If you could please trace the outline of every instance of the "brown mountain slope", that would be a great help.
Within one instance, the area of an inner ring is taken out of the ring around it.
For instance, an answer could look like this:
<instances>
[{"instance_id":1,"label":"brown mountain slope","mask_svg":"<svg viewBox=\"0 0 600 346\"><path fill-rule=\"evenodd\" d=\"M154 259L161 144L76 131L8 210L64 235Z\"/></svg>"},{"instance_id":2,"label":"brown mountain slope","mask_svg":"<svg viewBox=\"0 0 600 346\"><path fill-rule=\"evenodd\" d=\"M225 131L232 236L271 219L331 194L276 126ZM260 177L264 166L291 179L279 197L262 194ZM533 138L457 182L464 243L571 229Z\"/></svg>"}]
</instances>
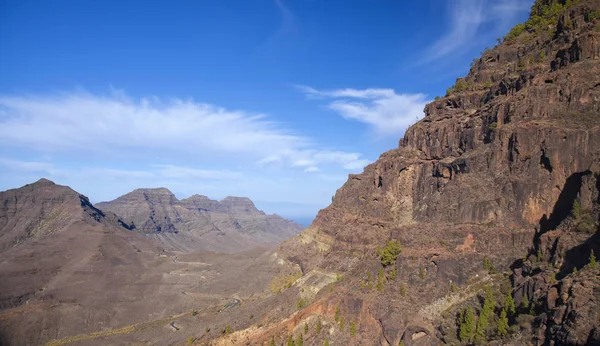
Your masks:
<instances>
[{"instance_id":1,"label":"brown mountain slope","mask_svg":"<svg viewBox=\"0 0 600 346\"><path fill-rule=\"evenodd\" d=\"M205 250L230 253L246 251L256 247L273 246L297 234L304 228L300 225L276 215L268 215L257 209L249 198L235 197L228 197L219 202L200 195L196 195L180 201L166 188L139 189L120 197L113 201L95 204L99 209L113 212L134 225L136 230L160 241L168 247L178 250Z\"/></svg>"},{"instance_id":2,"label":"brown mountain slope","mask_svg":"<svg viewBox=\"0 0 600 346\"><path fill-rule=\"evenodd\" d=\"M335 344L367 345L405 345L460 344L455 325L453 334L441 325L457 320L452 309L470 304L479 312L484 287L491 286L500 306L511 285L507 273L525 257L528 261L536 258L544 234L566 226L576 205L586 210L590 232L598 231L598 175L600 169L600 0L567 1L537 0L527 23L516 27L501 44L484 52L481 58L474 61L470 73L448 90L448 94L425 107L426 117L408 129L398 148L385 153L361 174L351 176L337 192L331 205L320 212L310 228L282 245L279 252L302 267L304 277L282 295L312 303L286 320L223 340L224 344L236 337L253 342L267 342L273 335L278 341L300 333L305 322L310 325L310 332L304 335L305 342L320 344L327 338ZM502 338L491 329L484 335L487 339L516 345L534 343L536 331L512 319L513 334ZM586 259L590 249L599 250L597 236L573 237L572 245L561 250L566 253L577 251L585 244ZM600 328L597 318L583 311L588 327L581 329L578 344L599 342L597 338L580 335ZM386 243L399 239L403 246L398 259L383 261ZM326 334L313 332L318 318L333 326ZM316 283L330 275L342 278L325 289ZM564 340L551 335L547 342ZM541 299L531 288L531 299ZM598 294L592 288L582 294ZM511 294L518 298L519 286Z\"/></svg>"},{"instance_id":3,"label":"brown mountain slope","mask_svg":"<svg viewBox=\"0 0 600 346\"><path fill-rule=\"evenodd\" d=\"M253 300L266 290L271 280L283 266L275 253L261 251L233 254L220 254L209 252L186 254L174 254L164 250L152 239L129 229L113 214L101 211L90 205L87 198L67 187L43 179L35 183L16 189L0 192L0 237L2 244L0 251L0 345L87 344L116 344L127 345L138 342L146 344L183 344L190 335L201 335L205 338L216 338L227 325L232 327L250 321L246 313L240 316L239 300L250 306ZM218 312L228 303L227 312ZM246 209L238 203L233 208ZM111 337L121 338L105 340Z\"/></svg>"}]
</instances>

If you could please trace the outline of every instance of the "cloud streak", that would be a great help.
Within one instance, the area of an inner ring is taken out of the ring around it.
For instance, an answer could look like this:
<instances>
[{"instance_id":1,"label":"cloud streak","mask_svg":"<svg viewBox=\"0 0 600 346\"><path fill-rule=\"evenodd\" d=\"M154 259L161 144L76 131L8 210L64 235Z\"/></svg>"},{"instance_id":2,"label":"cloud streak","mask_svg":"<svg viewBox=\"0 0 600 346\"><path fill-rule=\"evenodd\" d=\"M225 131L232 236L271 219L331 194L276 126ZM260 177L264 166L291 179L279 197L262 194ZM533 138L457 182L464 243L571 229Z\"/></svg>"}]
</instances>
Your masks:
<instances>
[{"instance_id":1,"label":"cloud streak","mask_svg":"<svg viewBox=\"0 0 600 346\"><path fill-rule=\"evenodd\" d=\"M290 167L319 169L318 165L334 165L350 170L358 169L368 162L358 153L320 150L312 139L294 134L263 114L232 110L191 100L173 99L165 101L155 97L136 99L129 98L122 91L109 96L100 96L87 93L64 93L51 96L28 95L24 96L0 96L0 144L6 147L20 147L36 151L62 154L77 152L110 155L114 153L154 153L159 152L186 158L225 157L235 162L246 163L259 163L278 162ZM169 166L162 166L162 171L201 178L213 176L212 170L176 170ZM235 176L235 173L218 171L214 176Z\"/></svg>"},{"instance_id":2,"label":"cloud streak","mask_svg":"<svg viewBox=\"0 0 600 346\"><path fill-rule=\"evenodd\" d=\"M398 94L392 89L350 89L319 90L308 86L298 86L296 87L310 99L324 99L328 100L327 108L339 114L346 119L358 121L370 125L379 135L402 135L406 128L423 117L424 106L429 102L425 94Z\"/></svg>"},{"instance_id":3,"label":"cloud streak","mask_svg":"<svg viewBox=\"0 0 600 346\"><path fill-rule=\"evenodd\" d=\"M446 34L444 35L425 50L421 63L428 63L445 57L455 52L460 49L466 51L477 43L477 38L483 35L493 35L496 37L504 35L516 18L529 10L534 0L458 0L455 2L448 2L450 17L449 15L450 26L445 30Z\"/></svg>"}]
</instances>

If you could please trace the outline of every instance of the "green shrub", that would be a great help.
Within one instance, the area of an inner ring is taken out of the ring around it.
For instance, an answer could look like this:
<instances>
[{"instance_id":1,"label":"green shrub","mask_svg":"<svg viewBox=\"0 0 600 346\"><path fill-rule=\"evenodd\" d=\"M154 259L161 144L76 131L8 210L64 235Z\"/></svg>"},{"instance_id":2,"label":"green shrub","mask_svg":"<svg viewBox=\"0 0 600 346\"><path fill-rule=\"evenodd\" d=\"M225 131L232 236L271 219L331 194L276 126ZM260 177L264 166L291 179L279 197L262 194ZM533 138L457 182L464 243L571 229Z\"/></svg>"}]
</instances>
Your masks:
<instances>
[{"instance_id":1,"label":"green shrub","mask_svg":"<svg viewBox=\"0 0 600 346\"><path fill-rule=\"evenodd\" d=\"M592 269L596 269L597 267L597 263L595 255L593 250L590 250L589 262L588 267Z\"/></svg>"},{"instance_id":2,"label":"green shrub","mask_svg":"<svg viewBox=\"0 0 600 346\"><path fill-rule=\"evenodd\" d=\"M397 270L395 265L392 269L390 276L390 280L394 281L396 279L397 275Z\"/></svg>"},{"instance_id":3,"label":"green shrub","mask_svg":"<svg viewBox=\"0 0 600 346\"><path fill-rule=\"evenodd\" d=\"M326 338L324 342L323 346L330 346L330 344L328 338Z\"/></svg>"},{"instance_id":4,"label":"green shrub","mask_svg":"<svg viewBox=\"0 0 600 346\"><path fill-rule=\"evenodd\" d=\"M583 213L585 214L581 215L575 227L575 231L583 233L591 234L595 233L598 227L598 225L596 221L590 213Z\"/></svg>"},{"instance_id":5,"label":"green shrub","mask_svg":"<svg viewBox=\"0 0 600 346\"><path fill-rule=\"evenodd\" d=\"M273 335L270 341L269 346L275 346L275 339Z\"/></svg>"},{"instance_id":6,"label":"green shrub","mask_svg":"<svg viewBox=\"0 0 600 346\"><path fill-rule=\"evenodd\" d=\"M381 254L381 263L384 267L391 265L395 263L402 250L402 246L400 240L390 240L385 246Z\"/></svg>"},{"instance_id":7,"label":"green shrub","mask_svg":"<svg viewBox=\"0 0 600 346\"><path fill-rule=\"evenodd\" d=\"M301 333L300 335L298 335L296 342L296 346L303 346L303 337Z\"/></svg>"},{"instance_id":8,"label":"green shrub","mask_svg":"<svg viewBox=\"0 0 600 346\"><path fill-rule=\"evenodd\" d=\"M491 87L491 83L490 81L486 81L484 85L484 89L490 89Z\"/></svg>"},{"instance_id":9,"label":"green shrub","mask_svg":"<svg viewBox=\"0 0 600 346\"><path fill-rule=\"evenodd\" d=\"M321 318L319 318L316 325L316 333L319 334L320 334L320 333L322 329L322 322Z\"/></svg>"},{"instance_id":10,"label":"green shrub","mask_svg":"<svg viewBox=\"0 0 600 346\"><path fill-rule=\"evenodd\" d=\"M289 335L287 341L287 346L295 346L295 343L291 335Z\"/></svg>"},{"instance_id":11,"label":"green shrub","mask_svg":"<svg viewBox=\"0 0 600 346\"><path fill-rule=\"evenodd\" d=\"M406 286L403 282L400 287L400 295L403 297L407 296L406 295Z\"/></svg>"},{"instance_id":12,"label":"green shrub","mask_svg":"<svg viewBox=\"0 0 600 346\"><path fill-rule=\"evenodd\" d=\"M504 40L507 41L512 40L516 38L522 34L525 30L526 29L526 25L521 23L522 24L518 24L510 30L508 34L505 36Z\"/></svg>"},{"instance_id":13,"label":"green shrub","mask_svg":"<svg viewBox=\"0 0 600 346\"><path fill-rule=\"evenodd\" d=\"M299 299L297 302L297 309L301 309L305 307L306 305L306 301L305 303L304 299Z\"/></svg>"},{"instance_id":14,"label":"green shrub","mask_svg":"<svg viewBox=\"0 0 600 346\"><path fill-rule=\"evenodd\" d=\"M380 268L378 274L378 278L376 288L379 292L383 291L384 286L383 281L384 271L383 273L383 268Z\"/></svg>"},{"instance_id":15,"label":"green shrub","mask_svg":"<svg viewBox=\"0 0 600 346\"><path fill-rule=\"evenodd\" d=\"M488 271L490 270L492 266L491 261L487 256L484 257L483 266L484 270Z\"/></svg>"},{"instance_id":16,"label":"green shrub","mask_svg":"<svg viewBox=\"0 0 600 346\"><path fill-rule=\"evenodd\" d=\"M493 131L496 129L497 129L498 125L497 122L495 122L491 123L488 127L488 130Z\"/></svg>"}]
</instances>

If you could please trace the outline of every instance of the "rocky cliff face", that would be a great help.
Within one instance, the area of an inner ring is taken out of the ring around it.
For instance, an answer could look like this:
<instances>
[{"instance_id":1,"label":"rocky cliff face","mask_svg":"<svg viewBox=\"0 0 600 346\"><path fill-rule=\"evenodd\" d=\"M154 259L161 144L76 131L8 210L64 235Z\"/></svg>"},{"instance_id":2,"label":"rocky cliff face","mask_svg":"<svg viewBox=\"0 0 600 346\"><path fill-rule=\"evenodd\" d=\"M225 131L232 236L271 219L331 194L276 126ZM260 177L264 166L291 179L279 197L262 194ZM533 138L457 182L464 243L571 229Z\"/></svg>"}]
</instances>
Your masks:
<instances>
[{"instance_id":1,"label":"rocky cliff face","mask_svg":"<svg viewBox=\"0 0 600 346\"><path fill-rule=\"evenodd\" d=\"M254 247L274 245L297 234L302 229L301 225L275 215L267 215L256 208L250 199L241 197L227 197L221 201L215 201L199 194L180 201L166 188L157 189L137 189L110 202L97 203L97 207L102 210L113 212L129 222L135 229L161 241L174 249L187 250L207 250L221 252L239 252L248 250Z\"/></svg>"},{"instance_id":2,"label":"rocky cliff face","mask_svg":"<svg viewBox=\"0 0 600 346\"><path fill-rule=\"evenodd\" d=\"M358 325L357 339L337 328L331 336L342 342L384 345L429 345L439 343L460 343L458 336L444 335L439 326L453 308L471 302L480 311L476 298L487 284L505 293L510 268L516 268L518 259L535 257L545 235L567 222L575 207L587 210L588 226L592 233L598 230L597 194L597 175L600 170L600 0L568 1L538 0L532 9L531 18L511 31L501 44L484 52L481 58L474 60L469 74L449 89L447 94L426 106L424 119L409 128L397 147L383 154L361 174L352 175L337 192L331 205L319 213L313 224L298 237L283 244L279 251L291 261L300 265L305 276L322 278L330 274L343 278L339 284L331 283L331 288L307 295L307 282L298 281L298 295L312 302L312 314L339 324L339 313ZM392 265L382 265L381 257L387 242L400 240L404 248ZM578 309L586 316L587 325L578 330L579 345L600 328L596 315ZM569 283L581 303L598 293L582 282L578 285ZM548 326L550 340L559 343L570 339L553 336L573 323L560 316L558 324L565 327ZM584 242L598 252L597 237L579 239L574 237L574 250ZM524 330L514 344L534 342ZM491 333L488 340L509 340ZM517 297L521 286L516 285L511 293ZM320 344L324 336L314 335ZM565 233L562 239L571 237L571 233ZM569 305L569 297L560 303Z\"/></svg>"}]
</instances>

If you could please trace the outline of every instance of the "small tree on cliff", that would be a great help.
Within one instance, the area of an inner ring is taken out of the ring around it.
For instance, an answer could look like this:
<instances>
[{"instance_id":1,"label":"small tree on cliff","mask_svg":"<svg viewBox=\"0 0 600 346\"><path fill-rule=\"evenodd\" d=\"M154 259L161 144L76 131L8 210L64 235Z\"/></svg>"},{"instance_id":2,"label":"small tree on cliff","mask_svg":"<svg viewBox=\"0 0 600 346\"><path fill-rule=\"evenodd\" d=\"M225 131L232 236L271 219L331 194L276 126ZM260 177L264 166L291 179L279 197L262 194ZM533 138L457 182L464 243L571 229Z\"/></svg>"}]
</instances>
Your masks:
<instances>
[{"instance_id":1,"label":"small tree on cliff","mask_svg":"<svg viewBox=\"0 0 600 346\"><path fill-rule=\"evenodd\" d=\"M598 268L597 267L597 261L593 250L590 251L589 262L589 268L594 269Z\"/></svg>"},{"instance_id":2,"label":"small tree on cliff","mask_svg":"<svg viewBox=\"0 0 600 346\"><path fill-rule=\"evenodd\" d=\"M509 326L508 321L506 308L503 308L501 312L498 322L497 333L502 337L506 336L508 332Z\"/></svg>"},{"instance_id":3,"label":"small tree on cliff","mask_svg":"<svg viewBox=\"0 0 600 346\"><path fill-rule=\"evenodd\" d=\"M512 315L516 313L516 308L514 300L510 292L506 296L504 309L509 313Z\"/></svg>"},{"instance_id":4,"label":"small tree on cliff","mask_svg":"<svg viewBox=\"0 0 600 346\"><path fill-rule=\"evenodd\" d=\"M471 307L467 307L469 308L464 309L461 315L460 327L459 330L459 337L461 341L466 342L472 342L474 337L475 331L475 321L473 311Z\"/></svg>"},{"instance_id":5,"label":"small tree on cliff","mask_svg":"<svg viewBox=\"0 0 600 346\"><path fill-rule=\"evenodd\" d=\"M380 257L381 263L384 267L391 265L395 263L400 253L401 253L402 247L400 240L390 240L385 246L383 250Z\"/></svg>"}]
</instances>

